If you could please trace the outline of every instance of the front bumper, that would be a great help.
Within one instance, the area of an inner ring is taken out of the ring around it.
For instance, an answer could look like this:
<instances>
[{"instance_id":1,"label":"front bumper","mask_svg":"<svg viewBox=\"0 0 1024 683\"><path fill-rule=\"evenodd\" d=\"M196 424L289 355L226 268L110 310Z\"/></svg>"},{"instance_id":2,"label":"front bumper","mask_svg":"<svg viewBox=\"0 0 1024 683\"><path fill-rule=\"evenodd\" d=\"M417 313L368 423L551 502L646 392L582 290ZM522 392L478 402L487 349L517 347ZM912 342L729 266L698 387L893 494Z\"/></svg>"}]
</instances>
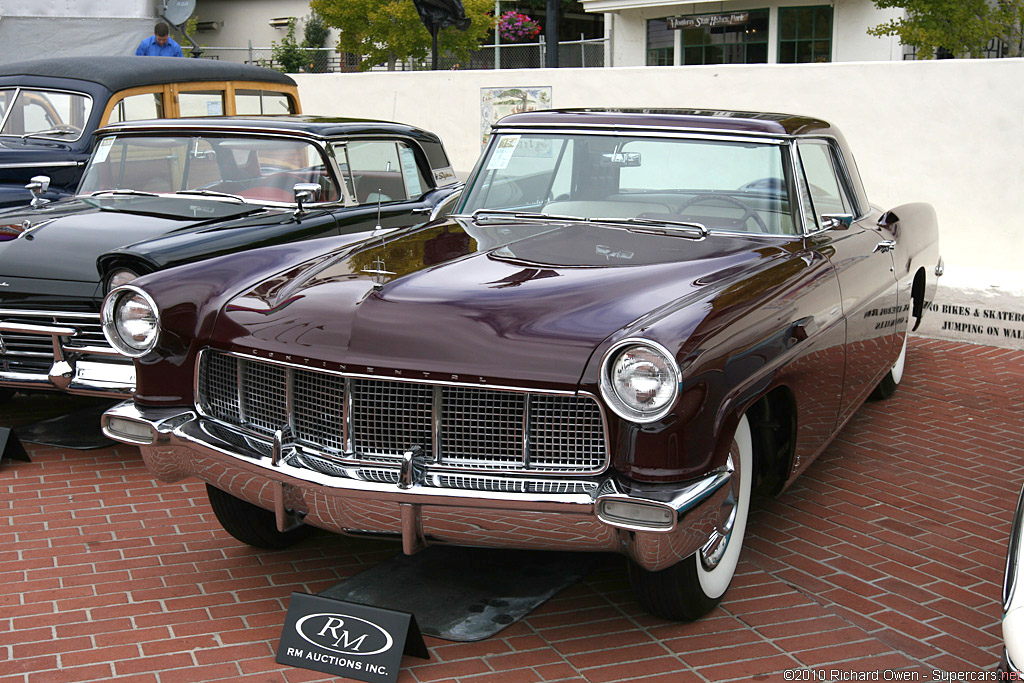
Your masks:
<instances>
[{"instance_id":1,"label":"front bumper","mask_svg":"<svg viewBox=\"0 0 1024 683\"><path fill-rule=\"evenodd\" d=\"M71 346L68 342L80 333L75 326L34 324L0 320L0 387L28 390L55 390L77 395L123 397L132 394L135 384L135 365L108 346ZM47 351L19 351L13 342L5 340L5 336L9 339L49 339ZM51 363L48 369L19 369L12 361L34 357L41 363ZM99 360L85 360L86 357L103 359Z\"/></svg>"},{"instance_id":2,"label":"front bumper","mask_svg":"<svg viewBox=\"0 0 1024 683\"><path fill-rule=\"evenodd\" d=\"M112 439L140 446L146 465L162 481L171 483L193 475L236 497L275 512L281 531L298 521L346 535L383 535L401 538L404 552L411 554L430 544L447 544L467 546L615 552L625 554L646 570L659 571L685 559L703 547L728 516L730 471L715 471L700 479L678 484L640 485L609 475L579 479L593 485L587 492L540 493L528 486L516 492L427 485L408 462L394 483L325 474L303 466L297 451L276 442L270 455L244 435L182 409L142 410L128 402L108 410L102 418L103 432ZM630 505L667 514L664 528L645 528L644 523L608 519L607 509L622 510ZM504 475L506 483L515 480L514 475Z\"/></svg>"}]
</instances>

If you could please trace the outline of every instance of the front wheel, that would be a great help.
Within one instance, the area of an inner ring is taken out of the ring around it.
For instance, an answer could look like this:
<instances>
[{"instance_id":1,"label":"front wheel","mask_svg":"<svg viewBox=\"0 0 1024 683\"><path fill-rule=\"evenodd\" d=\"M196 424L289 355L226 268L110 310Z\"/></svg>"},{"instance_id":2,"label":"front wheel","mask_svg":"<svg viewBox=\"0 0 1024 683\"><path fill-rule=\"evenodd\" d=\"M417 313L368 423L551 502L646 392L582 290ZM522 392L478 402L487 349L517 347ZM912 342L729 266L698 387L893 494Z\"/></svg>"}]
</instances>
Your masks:
<instances>
[{"instance_id":1,"label":"front wheel","mask_svg":"<svg viewBox=\"0 0 1024 683\"><path fill-rule=\"evenodd\" d=\"M905 368L907 349L907 342L908 334L904 333L901 351L895 363L871 393L870 398L874 400L880 400L885 399L892 395L896 390L901 380Z\"/></svg>"},{"instance_id":2,"label":"front wheel","mask_svg":"<svg viewBox=\"0 0 1024 683\"><path fill-rule=\"evenodd\" d=\"M313 527L302 525L284 532L278 531L274 513L235 497L207 483L207 492L211 508L223 528L236 539L251 546L270 549L281 549L289 547L309 536Z\"/></svg>"},{"instance_id":3,"label":"front wheel","mask_svg":"<svg viewBox=\"0 0 1024 683\"><path fill-rule=\"evenodd\" d=\"M677 621L693 621L707 614L721 601L735 573L742 547L750 504L754 464L751 434L747 417L743 416L738 425L728 457L728 463L733 472L729 485L730 493L722 507L720 527L706 544L695 554L672 566L660 571L648 571L631 562L629 575L637 599L645 609L656 616Z\"/></svg>"}]
</instances>

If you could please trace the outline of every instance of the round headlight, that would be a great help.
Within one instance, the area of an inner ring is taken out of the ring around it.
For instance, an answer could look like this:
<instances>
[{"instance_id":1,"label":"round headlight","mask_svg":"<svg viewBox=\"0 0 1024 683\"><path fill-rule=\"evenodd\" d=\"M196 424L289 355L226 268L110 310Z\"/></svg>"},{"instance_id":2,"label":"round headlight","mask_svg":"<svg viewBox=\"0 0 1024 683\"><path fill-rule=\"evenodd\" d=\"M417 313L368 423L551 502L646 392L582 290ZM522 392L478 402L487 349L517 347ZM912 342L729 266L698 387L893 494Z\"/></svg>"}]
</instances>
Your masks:
<instances>
[{"instance_id":1,"label":"round headlight","mask_svg":"<svg viewBox=\"0 0 1024 683\"><path fill-rule=\"evenodd\" d=\"M634 422L648 423L663 418L671 409L677 396L680 377L678 368L672 356L664 347L646 340L626 340L617 344L606 354L602 367L600 386L602 395L612 410L621 417Z\"/></svg>"},{"instance_id":2,"label":"round headlight","mask_svg":"<svg viewBox=\"0 0 1024 683\"><path fill-rule=\"evenodd\" d=\"M130 357L139 357L145 355L155 346L159 331L159 317L157 307L151 298L141 289L129 285L113 290L104 301L101 313L103 333L109 343L119 352Z\"/></svg>"},{"instance_id":3,"label":"round headlight","mask_svg":"<svg viewBox=\"0 0 1024 683\"><path fill-rule=\"evenodd\" d=\"M116 288L130 283L139 277L137 273L129 269L117 269L107 279L106 292L108 293Z\"/></svg>"}]
</instances>

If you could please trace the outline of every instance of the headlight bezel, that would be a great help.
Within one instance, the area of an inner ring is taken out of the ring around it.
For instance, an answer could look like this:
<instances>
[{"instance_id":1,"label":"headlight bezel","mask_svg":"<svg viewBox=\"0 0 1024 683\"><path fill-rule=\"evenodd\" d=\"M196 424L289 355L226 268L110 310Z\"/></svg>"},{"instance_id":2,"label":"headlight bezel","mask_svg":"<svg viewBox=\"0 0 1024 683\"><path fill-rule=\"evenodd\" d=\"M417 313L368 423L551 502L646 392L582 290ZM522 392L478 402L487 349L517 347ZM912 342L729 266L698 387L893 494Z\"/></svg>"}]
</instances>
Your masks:
<instances>
[{"instance_id":1,"label":"headlight bezel","mask_svg":"<svg viewBox=\"0 0 1024 683\"><path fill-rule=\"evenodd\" d=\"M601 395L608 407L618 416L631 422L646 424L658 421L670 413L678 400L681 372L672 353L664 346L649 339L639 338L628 338L618 342L607 350L601 362L599 386ZM664 369L670 374L668 381L671 385L671 391L665 401L652 410L642 410L631 405L617 393L615 383L612 378L616 367L625 354L633 348L639 348L652 353L664 362Z\"/></svg>"},{"instance_id":2,"label":"headlight bezel","mask_svg":"<svg viewBox=\"0 0 1024 683\"><path fill-rule=\"evenodd\" d=\"M160 314L159 309L152 297L139 287L132 285L122 285L112 290L105 298L101 310L101 324L103 333L108 342L118 353L131 358L137 358L147 355L157 346L161 333ZM119 333L117 323L117 312L122 302L126 299L140 297L151 310L154 320L153 332L151 339L144 347L134 346L126 341Z\"/></svg>"}]
</instances>

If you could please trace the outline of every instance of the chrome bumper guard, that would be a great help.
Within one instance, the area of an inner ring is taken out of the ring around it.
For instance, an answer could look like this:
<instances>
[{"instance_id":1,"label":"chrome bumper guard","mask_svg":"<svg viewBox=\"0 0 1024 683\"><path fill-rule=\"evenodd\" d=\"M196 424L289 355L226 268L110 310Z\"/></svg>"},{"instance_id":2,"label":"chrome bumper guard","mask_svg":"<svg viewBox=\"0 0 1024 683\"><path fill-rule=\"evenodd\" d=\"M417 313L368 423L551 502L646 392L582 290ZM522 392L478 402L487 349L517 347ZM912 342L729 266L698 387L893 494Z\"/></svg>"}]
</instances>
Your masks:
<instances>
[{"instance_id":1,"label":"chrome bumper guard","mask_svg":"<svg viewBox=\"0 0 1024 683\"><path fill-rule=\"evenodd\" d=\"M700 479L678 484L639 484L608 475L576 478L589 484L583 492L544 493L525 485L511 491L456 488L441 483L449 479L431 477L429 469L411 450L387 480L361 477L357 468L338 468L338 474L327 474L304 464L302 448L282 442L281 432L272 445L182 409L140 409L129 401L109 409L102 418L103 433L112 439L139 446L147 466L159 480L170 483L193 475L243 500L274 512L281 531L301 522L347 535L383 535L401 538L404 552L411 554L430 544L447 544L467 546L618 552L627 555L648 571L662 570L695 553L706 543L728 512L729 470L716 471ZM521 483L524 477L490 472L483 477Z\"/></svg>"},{"instance_id":2,"label":"chrome bumper guard","mask_svg":"<svg viewBox=\"0 0 1024 683\"><path fill-rule=\"evenodd\" d=\"M135 381L134 363L126 362L113 348L98 346L86 346L69 349L65 348L65 340L75 337L79 332L72 327L40 325L0 321L0 357L6 353L3 332L21 335L47 336L52 339L53 362L47 373L20 372L0 370L0 386L30 390L57 390L72 394L91 396L111 396L116 397L129 395L134 391ZM79 358L86 355L112 357L109 362L86 361Z\"/></svg>"}]
</instances>

